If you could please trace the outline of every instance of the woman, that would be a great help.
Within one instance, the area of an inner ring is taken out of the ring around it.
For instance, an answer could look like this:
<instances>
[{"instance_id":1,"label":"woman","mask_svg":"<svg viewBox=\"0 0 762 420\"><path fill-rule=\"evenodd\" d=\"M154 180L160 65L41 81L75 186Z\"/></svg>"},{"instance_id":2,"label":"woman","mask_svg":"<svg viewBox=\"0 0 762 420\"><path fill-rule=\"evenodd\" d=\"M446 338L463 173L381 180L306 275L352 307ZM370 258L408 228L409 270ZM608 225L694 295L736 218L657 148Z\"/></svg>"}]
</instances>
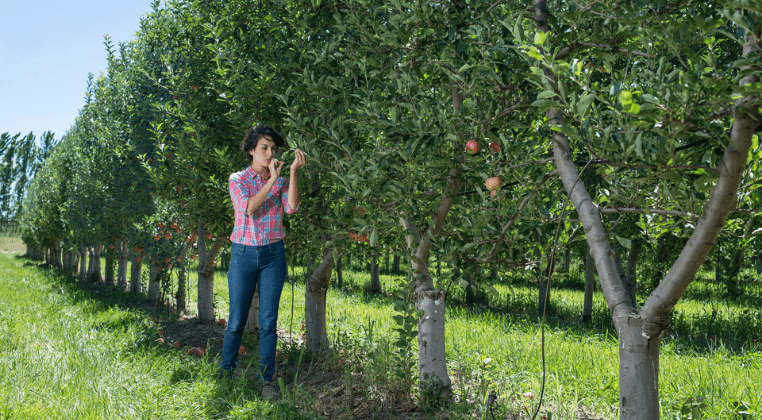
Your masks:
<instances>
[{"instance_id":1,"label":"woman","mask_svg":"<svg viewBox=\"0 0 762 420\"><path fill-rule=\"evenodd\" d=\"M235 212L235 225L231 238L231 260L228 277L230 315L224 337L221 368L221 375L231 375L236 368L238 351L255 289L259 286L260 355L258 377L266 382L263 393L267 398L278 399L279 393L273 383L275 354L277 341L276 328L280 296L286 276L286 265L283 241L285 234L282 221L284 212L290 214L296 212L299 206L298 181L298 169L305 164L305 154L297 148L288 180L278 176L284 163L275 159L277 148L284 146L284 141L276 131L266 126L258 125L248 131L240 144L249 162L247 169L229 176L229 189Z\"/></svg>"}]
</instances>

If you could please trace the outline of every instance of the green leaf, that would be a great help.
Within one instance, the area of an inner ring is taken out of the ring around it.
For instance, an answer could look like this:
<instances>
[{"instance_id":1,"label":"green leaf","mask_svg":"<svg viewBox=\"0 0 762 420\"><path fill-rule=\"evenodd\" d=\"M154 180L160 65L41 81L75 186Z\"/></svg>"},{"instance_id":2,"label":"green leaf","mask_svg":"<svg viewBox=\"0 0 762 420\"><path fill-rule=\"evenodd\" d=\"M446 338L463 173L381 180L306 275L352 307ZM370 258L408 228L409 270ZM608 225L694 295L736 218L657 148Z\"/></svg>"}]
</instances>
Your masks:
<instances>
[{"instance_id":1,"label":"green leaf","mask_svg":"<svg viewBox=\"0 0 762 420\"><path fill-rule=\"evenodd\" d=\"M625 248L629 249L631 246L631 240L619 236L615 236L615 238L619 244Z\"/></svg>"},{"instance_id":2,"label":"green leaf","mask_svg":"<svg viewBox=\"0 0 762 420\"><path fill-rule=\"evenodd\" d=\"M633 103L628 104L623 106L623 110L628 113L634 115L638 114L640 111L640 107L638 104L633 102Z\"/></svg>"},{"instance_id":3,"label":"green leaf","mask_svg":"<svg viewBox=\"0 0 762 420\"><path fill-rule=\"evenodd\" d=\"M632 93L624 90L619 93L618 98L619 102L624 106L630 104L632 101Z\"/></svg>"},{"instance_id":4,"label":"green leaf","mask_svg":"<svg viewBox=\"0 0 762 420\"><path fill-rule=\"evenodd\" d=\"M547 39L550 32L536 32L534 36L534 44L540 46L544 45Z\"/></svg>"},{"instance_id":5,"label":"green leaf","mask_svg":"<svg viewBox=\"0 0 762 420\"><path fill-rule=\"evenodd\" d=\"M537 97L537 99L545 99L553 97L558 95L553 91L548 90L541 92Z\"/></svg>"},{"instance_id":6,"label":"green leaf","mask_svg":"<svg viewBox=\"0 0 762 420\"><path fill-rule=\"evenodd\" d=\"M549 109L557 106L557 103L555 101L547 99L541 99L532 103L532 106L538 107L541 112L547 111Z\"/></svg>"},{"instance_id":7,"label":"green leaf","mask_svg":"<svg viewBox=\"0 0 762 420\"><path fill-rule=\"evenodd\" d=\"M584 119L591 105L595 98L595 94L587 94L578 101L577 106L577 112L580 118Z\"/></svg>"},{"instance_id":8,"label":"green leaf","mask_svg":"<svg viewBox=\"0 0 762 420\"><path fill-rule=\"evenodd\" d=\"M530 47L526 52L526 54L533 58L538 60L542 60L544 58L543 57L538 51L535 47Z\"/></svg>"}]
</instances>

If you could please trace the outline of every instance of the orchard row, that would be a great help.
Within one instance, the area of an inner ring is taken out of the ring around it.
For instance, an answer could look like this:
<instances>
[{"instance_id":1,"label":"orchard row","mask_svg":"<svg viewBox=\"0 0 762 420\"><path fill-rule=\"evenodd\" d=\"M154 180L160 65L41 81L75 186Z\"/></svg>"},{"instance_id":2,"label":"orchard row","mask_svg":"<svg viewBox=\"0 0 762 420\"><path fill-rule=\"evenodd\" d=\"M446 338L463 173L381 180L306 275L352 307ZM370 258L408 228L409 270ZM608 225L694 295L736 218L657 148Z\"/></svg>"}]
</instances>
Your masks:
<instances>
[{"instance_id":1,"label":"orchard row","mask_svg":"<svg viewBox=\"0 0 762 420\"><path fill-rule=\"evenodd\" d=\"M291 148L301 148L308 156L298 215L287 217L288 247L317 261L307 283L306 346L315 353L327 348L324 295L334 266L347 254L377 255L385 248L405 250L418 318L419 380L445 396L451 388L445 351L443 281L478 282L484 272L514 270L535 273L544 303L557 251L585 240L622 343L620 389L623 418L658 419L658 346L669 326L670 313L723 231L738 238L724 253L741 248L759 249L760 169L759 124L760 8L746 1L726 10L723 2L678 2L667 7L660 1L589 2L517 1L392 2L352 0L342 2L234 1L185 2L170 0L145 15L135 41L114 47L107 38L108 72L91 78L81 113L36 177L26 197L22 221L25 241L32 247L71 254L69 260L97 258L104 247L120 263L116 282L126 288L126 262L138 267L146 257L157 270L191 255L198 255L199 320L213 322L214 261L227 244L233 221L227 178L247 164L237 146L247 127L259 122L278 128ZM625 270L622 261L635 261L647 257L654 293L642 300L638 269ZM426 265L432 250L454 267L452 279L434 279ZM290 164L293 154L286 149L280 159Z\"/></svg>"}]
</instances>

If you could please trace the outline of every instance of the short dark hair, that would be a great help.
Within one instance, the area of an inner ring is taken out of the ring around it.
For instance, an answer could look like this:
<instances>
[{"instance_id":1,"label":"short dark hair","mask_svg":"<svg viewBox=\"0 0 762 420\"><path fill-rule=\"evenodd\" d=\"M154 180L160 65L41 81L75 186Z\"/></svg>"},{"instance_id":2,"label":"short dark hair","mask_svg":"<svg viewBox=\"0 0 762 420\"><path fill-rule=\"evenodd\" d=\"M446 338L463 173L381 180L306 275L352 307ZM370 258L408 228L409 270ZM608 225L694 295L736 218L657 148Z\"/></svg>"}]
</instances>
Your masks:
<instances>
[{"instance_id":1,"label":"short dark hair","mask_svg":"<svg viewBox=\"0 0 762 420\"><path fill-rule=\"evenodd\" d=\"M253 158L249 152L251 150L255 149L260 139L261 139L267 136L271 137L277 147L283 147L285 143L282 137L273 129L264 125L258 124L247 131L241 142L240 148L245 154L248 162L251 163Z\"/></svg>"}]
</instances>

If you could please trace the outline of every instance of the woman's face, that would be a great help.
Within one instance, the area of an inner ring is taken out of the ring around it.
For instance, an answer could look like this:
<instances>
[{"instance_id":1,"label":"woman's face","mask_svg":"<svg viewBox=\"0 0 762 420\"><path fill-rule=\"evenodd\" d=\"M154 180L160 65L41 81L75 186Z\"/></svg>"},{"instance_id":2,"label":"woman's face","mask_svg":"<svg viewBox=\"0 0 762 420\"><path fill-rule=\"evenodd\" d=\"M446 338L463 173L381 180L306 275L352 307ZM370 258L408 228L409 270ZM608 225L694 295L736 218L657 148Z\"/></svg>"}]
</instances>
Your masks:
<instances>
[{"instance_id":1,"label":"woman's face","mask_svg":"<svg viewBox=\"0 0 762 420\"><path fill-rule=\"evenodd\" d=\"M250 150L249 153L253 156L252 166L269 167L271 160L275 157L277 150L275 143L270 136L265 136L259 140L255 148Z\"/></svg>"}]
</instances>

